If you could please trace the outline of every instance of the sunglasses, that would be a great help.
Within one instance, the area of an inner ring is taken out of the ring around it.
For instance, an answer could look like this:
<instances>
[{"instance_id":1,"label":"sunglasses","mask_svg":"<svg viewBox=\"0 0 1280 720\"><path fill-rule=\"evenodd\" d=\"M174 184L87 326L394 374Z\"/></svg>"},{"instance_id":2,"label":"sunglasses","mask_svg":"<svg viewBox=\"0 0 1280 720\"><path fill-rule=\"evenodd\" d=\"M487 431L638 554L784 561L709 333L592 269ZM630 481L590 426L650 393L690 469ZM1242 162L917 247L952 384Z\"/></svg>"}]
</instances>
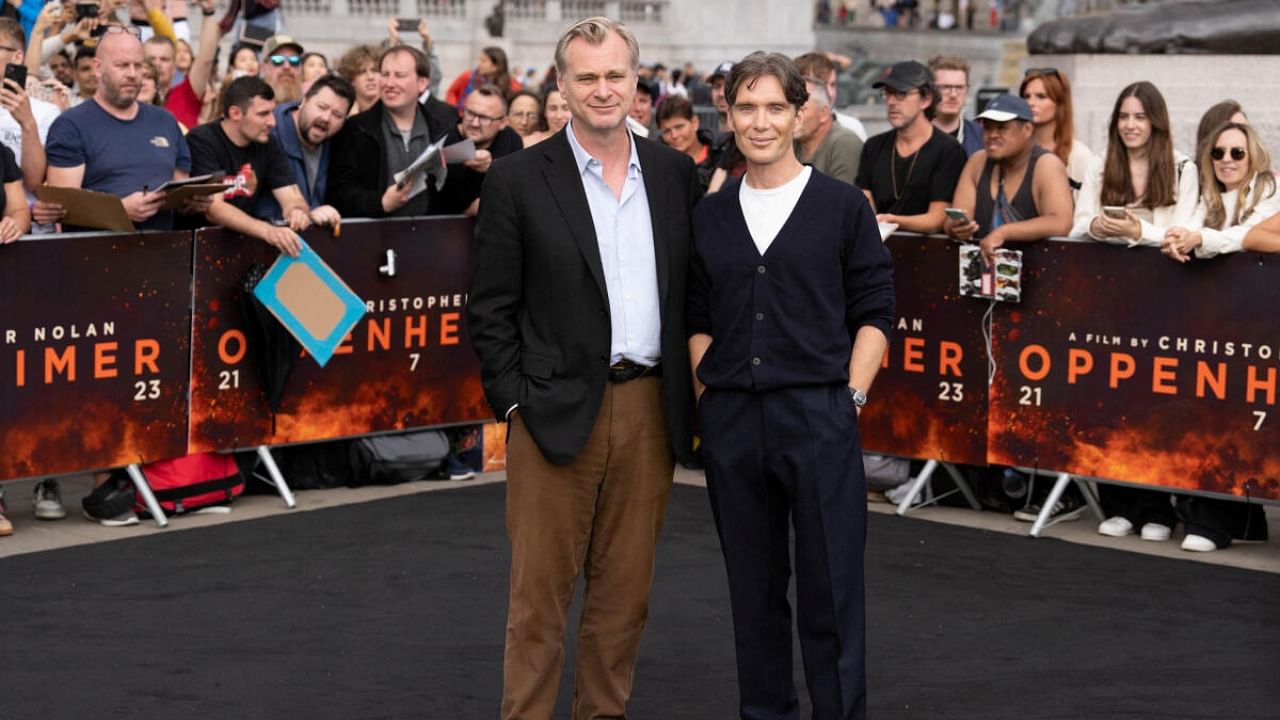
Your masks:
<instances>
[{"instance_id":1,"label":"sunglasses","mask_svg":"<svg viewBox=\"0 0 1280 720\"><path fill-rule=\"evenodd\" d=\"M1231 147L1229 151L1231 159L1236 161L1240 161L1244 160L1247 154L1245 148L1241 147ZM1228 152L1228 149L1223 147L1213 147L1209 153L1213 161L1222 161Z\"/></svg>"},{"instance_id":2,"label":"sunglasses","mask_svg":"<svg viewBox=\"0 0 1280 720\"><path fill-rule=\"evenodd\" d=\"M1034 76L1053 76L1057 77L1060 73L1056 68L1048 67L1046 68L1030 68L1025 71L1024 78Z\"/></svg>"},{"instance_id":3,"label":"sunglasses","mask_svg":"<svg viewBox=\"0 0 1280 720\"><path fill-rule=\"evenodd\" d=\"M294 56L272 55L269 59L270 63L278 67L286 64L287 63L291 66L296 67L300 66L302 59L300 56Z\"/></svg>"}]
</instances>

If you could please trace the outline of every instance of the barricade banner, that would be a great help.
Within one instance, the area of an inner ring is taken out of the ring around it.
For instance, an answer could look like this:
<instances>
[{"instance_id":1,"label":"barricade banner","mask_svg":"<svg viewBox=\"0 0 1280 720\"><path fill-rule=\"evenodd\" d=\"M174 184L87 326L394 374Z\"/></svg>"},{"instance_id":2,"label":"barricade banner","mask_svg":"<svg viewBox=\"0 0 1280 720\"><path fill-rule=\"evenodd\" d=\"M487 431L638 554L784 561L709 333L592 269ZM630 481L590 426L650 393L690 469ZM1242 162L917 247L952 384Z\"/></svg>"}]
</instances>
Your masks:
<instances>
[{"instance_id":1,"label":"barricade banner","mask_svg":"<svg viewBox=\"0 0 1280 720\"><path fill-rule=\"evenodd\" d=\"M338 238L326 228L313 228L304 238L366 304L367 313L323 369L310 357L300 356L286 384L280 411L273 420L246 340L241 311L241 282L254 263L270 264L278 253L262 242L219 229L203 229L196 234L190 451L295 443L419 427L483 421L491 417L482 393L478 361L468 339L465 314L470 272L473 220L464 217L343 223ZM395 252L395 275L379 272L387 265L387 249Z\"/></svg>"},{"instance_id":2,"label":"barricade banner","mask_svg":"<svg viewBox=\"0 0 1280 720\"><path fill-rule=\"evenodd\" d=\"M997 308L994 356L999 371L990 396L989 443L991 462L1198 491L1280 500L1280 415L1276 407L1280 368L1280 337L1274 311L1280 307L1280 257L1244 253L1178 265L1149 248L1135 249L1096 243L1046 242L1024 247L1022 304Z\"/></svg>"},{"instance_id":3,"label":"barricade banner","mask_svg":"<svg viewBox=\"0 0 1280 720\"><path fill-rule=\"evenodd\" d=\"M871 452L978 465L986 464L987 358L981 323L988 303L959 296L958 244L945 238L897 234L886 241L893 259L897 317L887 355L870 394L871 400L859 421L863 449Z\"/></svg>"},{"instance_id":4,"label":"barricade banner","mask_svg":"<svg viewBox=\"0 0 1280 720\"><path fill-rule=\"evenodd\" d=\"M169 458L186 453L190 317L189 272L192 240L189 232L29 238L0 248L0 428L0 479L59 474Z\"/></svg>"}]
</instances>

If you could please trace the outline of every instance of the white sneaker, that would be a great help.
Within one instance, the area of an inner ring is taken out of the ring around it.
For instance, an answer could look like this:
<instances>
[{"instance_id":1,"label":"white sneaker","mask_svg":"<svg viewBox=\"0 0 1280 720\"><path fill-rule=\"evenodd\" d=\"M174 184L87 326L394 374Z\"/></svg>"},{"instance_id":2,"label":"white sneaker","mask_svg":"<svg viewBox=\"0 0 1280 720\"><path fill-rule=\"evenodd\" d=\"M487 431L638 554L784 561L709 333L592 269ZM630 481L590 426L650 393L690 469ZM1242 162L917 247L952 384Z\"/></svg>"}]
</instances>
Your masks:
<instances>
[{"instance_id":1,"label":"white sneaker","mask_svg":"<svg viewBox=\"0 0 1280 720\"><path fill-rule=\"evenodd\" d=\"M1114 516L1100 523L1097 531L1101 534L1113 537L1124 537L1134 533L1134 528L1131 522L1122 516Z\"/></svg>"},{"instance_id":2,"label":"white sneaker","mask_svg":"<svg viewBox=\"0 0 1280 720\"><path fill-rule=\"evenodd\" d=\"M1187 551L1200 552L1212 552L1218 549L1217 545L1210 539L1199 535L1189 534L1185 536L1180 548Z\"/></svg>"},{"instance_id":3,"label":"white sneaker","mask_svg":"<svg viewBox=\"0 0 1280 720\"><path fill-rule=\"evenodd\" d=\"M1169 526L1157 523L1146 523L1141 528L1140 535L1142 540L1159 542L1169 540L1172 530Z\"/></svg>"}]
</instances>

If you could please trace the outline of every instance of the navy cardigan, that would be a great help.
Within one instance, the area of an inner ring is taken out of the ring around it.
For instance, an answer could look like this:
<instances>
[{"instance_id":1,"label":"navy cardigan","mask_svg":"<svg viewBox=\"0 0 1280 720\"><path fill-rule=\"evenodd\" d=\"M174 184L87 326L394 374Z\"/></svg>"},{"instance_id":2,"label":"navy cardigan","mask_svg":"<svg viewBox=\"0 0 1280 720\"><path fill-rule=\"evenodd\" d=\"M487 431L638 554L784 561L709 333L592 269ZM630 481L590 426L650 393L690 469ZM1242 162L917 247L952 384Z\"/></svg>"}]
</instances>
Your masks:
<instances>
[{"instance_id":1,"label":"navy cardigan","mask_svg":"<svg viewBox=\"0 0 1280 720\"><path fill-rule=\"evenodd\" d=\"M848 382L848 367L853 341L860 327L869 325L889 336L895 315L891 258L881 239L872 208L859 188L814 171L787 221L762 257L752 240L741 209L738 179L700 201L694 213L694 251L687 296L687 333L711 335L713 341L696 372L708 388L758 391Z\"/></svg>"}]
</instances>

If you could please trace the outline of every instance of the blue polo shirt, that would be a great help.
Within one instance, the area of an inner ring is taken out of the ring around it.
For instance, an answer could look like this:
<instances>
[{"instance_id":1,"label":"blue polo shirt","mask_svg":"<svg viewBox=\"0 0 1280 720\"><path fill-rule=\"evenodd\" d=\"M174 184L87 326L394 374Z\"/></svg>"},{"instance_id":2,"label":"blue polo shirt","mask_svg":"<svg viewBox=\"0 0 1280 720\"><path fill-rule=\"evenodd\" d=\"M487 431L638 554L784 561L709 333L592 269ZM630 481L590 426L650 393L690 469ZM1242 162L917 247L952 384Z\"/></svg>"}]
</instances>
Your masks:
<instances>
[{"instance_id":1,"label":"blue polo shirt","mask_svg":"<svg viewBox=\"0 0 1280 720\"><path fill-rule=\"evenodd\" d=\"M121 120L107 113L96 100L90 99L63 113L52 124L45 144L48 166L62 168L86 167L81 189L104 192L123 197L145 189L153 189L172 179L176 170L190 172L191 155L178 123L171 114L159 107L147 104L137 104L138 112L132 120ZM160 212L145 222L136 224L139 230L165 230L173 228L173 212Z\"/></svg>"}]
</instances>

